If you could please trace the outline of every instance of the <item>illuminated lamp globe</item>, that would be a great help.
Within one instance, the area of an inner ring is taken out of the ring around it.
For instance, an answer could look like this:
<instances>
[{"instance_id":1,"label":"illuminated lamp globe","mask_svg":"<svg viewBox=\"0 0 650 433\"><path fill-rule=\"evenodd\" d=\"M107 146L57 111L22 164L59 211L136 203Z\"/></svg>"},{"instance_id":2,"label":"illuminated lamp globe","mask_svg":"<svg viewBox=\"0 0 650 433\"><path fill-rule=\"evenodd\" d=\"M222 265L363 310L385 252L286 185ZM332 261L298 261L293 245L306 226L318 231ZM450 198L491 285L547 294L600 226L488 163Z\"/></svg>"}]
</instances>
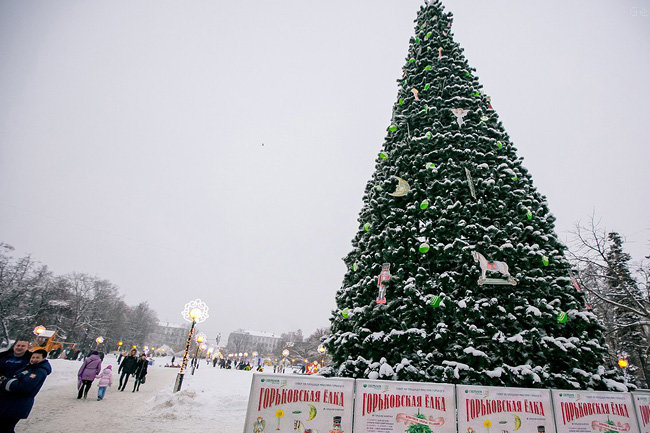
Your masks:
<instances>
[{"instance_id":1,"label":"illuminated lamp globe","mask_svg":"<svg viewBox=\"0 0 650 433\"><path fill-rule=\"evenodd\" d=\"M184 309L181 314L186 321L196 323L201 323L205 321L209 316L208 312L209 308L204 302L199 299L195 299L185 304Z\"/></svg>"},{"instance_id":2,"label":"illuminated lamp globe","mask_svg":"<svg viewBox=\"0 0 650 433\"><path fill-rule=\"evenodd\" d=\"M618 366L622 368L627 368L629 365L628 360L625 358L619 358L618 362Z\"/></svg>"},{"instance_id":3,"label":"illuminated lamp globe","mask_svg":"<svg viewBox=\"0 0 650 433\"><path fill-rule=\"evenodd\" d=\"M201 334L197 334L196 338L196 342L198 343L202 343L204 342L206 338L205 335L200 333Z\"/></svg>"},{"instance_id":4,"label":"illuminated lamp globe","mask_svg":"<svg viewBox=\"0 0 650 433\"><path fill-rule=\"evenodd\" d=\"M282 355L285 357L287 357L289 354L290 353L288 349L284 349L282 352Z\"/></svg>"},{"instance_id":5,"label":"illuminated lamp globe","mask_svg":"<svg viewBox=\"0 0 650 433\"><path fill-rule=\"evenodd\" d=\"M122 341L118 341L118 343L117 343L120 348L123 344L123 342Z\"/></svg>"},{"instance_id":6,"label":"illuminated lamp globe","mask_svg":"<svg viewBox=\"0 0 650 433\"><path fill-rule=\"evenodd\" d=\"M244 356L247 357L248 357L248 353L246 352L244 352Z\"/></svg>"},{"instance_id":7,"label":"illuminated lamp globe","mask_svg":"<svg viewBox=\"0 0 650 433\"><path fill-rule=\"evenodd\" d=\"M326 349L324 345L320 345L317 350L318 350L318 352L322 354L326 352Z\"/></svg>"},{"instance_id":8,"label":"illuminated lamp globe","mask_svg":"<svg viewBox=\"0 0 650 433\"><path fill-rule=\"evenodd\" d=\"M99 344L103 343L104 339L104 338L100 336L101 337L97 337L95 341L97 341L95 342Z\"/></svg>"}]
</instances>

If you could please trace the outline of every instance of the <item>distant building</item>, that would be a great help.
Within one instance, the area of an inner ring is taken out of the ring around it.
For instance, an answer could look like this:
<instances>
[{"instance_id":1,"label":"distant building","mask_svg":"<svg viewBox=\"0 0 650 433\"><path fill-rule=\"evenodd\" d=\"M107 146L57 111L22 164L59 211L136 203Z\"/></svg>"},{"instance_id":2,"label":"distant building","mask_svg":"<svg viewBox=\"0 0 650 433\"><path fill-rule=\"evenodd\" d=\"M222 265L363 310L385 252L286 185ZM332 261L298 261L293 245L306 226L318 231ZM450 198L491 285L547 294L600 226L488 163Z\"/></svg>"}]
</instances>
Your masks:
<instances>
[{"instance_id":1,"label":"distant building","mask_svg":"<svg viewBox=\"0 0 650 433\"><path fill-rule=\"evenodd\" d=\"M280 345L282 340L281 337L267 332L253 331L240 329L230 333L226 347L226 352L233 353L246 352L251 353L255 351L262 355L270 354Z\"/></svg>"},{"instance_id":2,"label":"distant building","mask_svg":"<svg viewBox=\"0 0 650 433\"><path fill-rule=\"evenodd\" d=\"M150 346L157 347L164 345L170 346L175 352L184 349L189 331L190 325L183 325L166 322L159 322L154 328L152 332L149 335L147 340Z\"/></svg>"}]
</instances>

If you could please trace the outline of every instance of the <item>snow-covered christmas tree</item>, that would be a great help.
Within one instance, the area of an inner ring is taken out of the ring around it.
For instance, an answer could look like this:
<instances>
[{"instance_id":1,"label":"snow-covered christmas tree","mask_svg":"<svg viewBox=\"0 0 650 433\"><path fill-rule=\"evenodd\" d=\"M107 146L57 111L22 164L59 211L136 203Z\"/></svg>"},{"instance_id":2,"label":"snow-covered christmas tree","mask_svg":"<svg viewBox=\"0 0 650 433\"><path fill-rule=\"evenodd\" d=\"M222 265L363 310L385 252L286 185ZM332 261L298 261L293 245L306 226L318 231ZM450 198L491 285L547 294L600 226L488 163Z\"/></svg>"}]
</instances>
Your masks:
<instances>
[{"instance_id":1,"label":"snow-covered christmas tree","mask_svg":"<svg viewBox=\"0 0 650 433\"><path fill-rule=\"evenodd\" d=\"M342 376L509 386L608 389L617 385L602 366L605 353L601 328L593 314L586 311L583 296L573 288L564 250L554 231L554 221L544 197L540 195L478 81L451 32L452 16L435 0L421 7L417 19L384 146L377 158L375 173L366 188L353 249L344 260L349 268L336 298L337 308L331 319L332 334L325 344L333 360L333 373Z\"/></svg>"}]
</instances>

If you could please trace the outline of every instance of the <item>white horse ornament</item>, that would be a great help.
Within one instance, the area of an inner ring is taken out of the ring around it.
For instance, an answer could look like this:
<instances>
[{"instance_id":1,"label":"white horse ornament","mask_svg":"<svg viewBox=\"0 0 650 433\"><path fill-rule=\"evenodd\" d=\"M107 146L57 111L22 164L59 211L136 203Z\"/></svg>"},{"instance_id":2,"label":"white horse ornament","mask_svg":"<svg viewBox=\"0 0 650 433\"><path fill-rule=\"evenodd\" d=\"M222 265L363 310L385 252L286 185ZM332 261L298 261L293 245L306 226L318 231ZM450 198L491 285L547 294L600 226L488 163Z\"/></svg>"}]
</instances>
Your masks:
<instances>
[{"instance_id":1,"label":"white horse ornament","mask_svg":"<svg viewBox=\"0 0 650 433\"><path fill-rule=\"evenodd\" d=\"M488 261L482 254L472 250L472 255L475 262L479 262L482 271L481 276L478 281L479 285L487 284L502 285L516 285L517 281L510 275L508 266L505 262L497 261ZM488 278L486 276L487 271L498 272L508 279Z\"/></svg>"}]
</instances>

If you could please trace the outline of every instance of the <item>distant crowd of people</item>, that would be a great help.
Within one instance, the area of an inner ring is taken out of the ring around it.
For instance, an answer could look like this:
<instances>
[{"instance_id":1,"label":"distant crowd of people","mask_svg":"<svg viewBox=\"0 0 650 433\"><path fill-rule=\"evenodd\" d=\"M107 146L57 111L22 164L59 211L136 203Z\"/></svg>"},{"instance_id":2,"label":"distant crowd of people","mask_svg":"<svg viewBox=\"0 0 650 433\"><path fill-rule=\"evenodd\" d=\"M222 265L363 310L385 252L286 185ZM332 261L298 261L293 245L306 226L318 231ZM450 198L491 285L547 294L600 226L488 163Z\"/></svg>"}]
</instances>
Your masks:
<instances>
[{"instance_id":1,"label":"distant crowd of people","mask_svg":"<svg viewBox=\"0 0 650 433\"><path fill-rule=\"evenodd\" d=\"M34 399L40 390L47 377L53 370L47 358L49 353L43 349L29 351L29 339L17 339L9 350L0 353L0 433L14 433L14 428L20 420L28 417L34 404ZM86 399L94 381L97 380L97 401L105 399L107 389L113 385L113 365L107 365L102 369L104 353L92 350L87 356L76 351L63 354L68 359L84 359L77 373L77 399ZM145 384L149 362L145 353L138 355L137 350L132 348L128 353L120 354L117 360L118 366L119 382L118 391L125 390L130 377L134 377L133 392L139 392L141 384Z\"/></svg>"}]
</instances>

